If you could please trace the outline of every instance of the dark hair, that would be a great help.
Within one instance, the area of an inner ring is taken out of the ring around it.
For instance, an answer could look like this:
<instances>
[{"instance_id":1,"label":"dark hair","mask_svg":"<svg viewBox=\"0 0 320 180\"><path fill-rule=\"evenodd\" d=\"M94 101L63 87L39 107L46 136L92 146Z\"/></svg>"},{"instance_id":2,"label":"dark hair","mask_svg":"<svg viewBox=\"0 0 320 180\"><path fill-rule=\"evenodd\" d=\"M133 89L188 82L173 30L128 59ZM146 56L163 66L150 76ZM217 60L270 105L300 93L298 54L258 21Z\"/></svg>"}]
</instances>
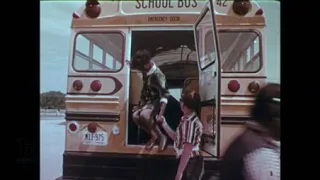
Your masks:
<instances>
[{"instance_id":1,"label":"dark hair","mask_svg":"<svg viewBox=\"0 0 320 180\"><path fill-rule=\"evenodd\" d=\"M188 90L182 93L181 97L180 101L183 102L184 105L188 108L195 111L199 117L200 113L201 103L201 101L199 93L195 92L197 91L192 90Z\"/></svg>"},{"instance_id":2,"label":"dark hair","mask_svg":"<svg viewBox=\"0 0 320 180\"><path fill-rule=\"evenodd\" d=\"M142 66L147 64L150 63L151 59L151 55L148 50L144 49L142 50L138 50L134 58L136 62L137 61L141 66L142 64Z\"/></svg>"},{"instance_id":3,"label":"dark hair","mask_svg":"<svg viewBox=\"0 0 320 180\"><path fill-rule=\"evenodd\" d=\"M251 113L252 118L256 121L263 125L266 125L272 121L280 118L280 84L279 84L272 83L268 84L259 91L256 97L254 105L252 108Z\"/></svg>"}]
</instances>

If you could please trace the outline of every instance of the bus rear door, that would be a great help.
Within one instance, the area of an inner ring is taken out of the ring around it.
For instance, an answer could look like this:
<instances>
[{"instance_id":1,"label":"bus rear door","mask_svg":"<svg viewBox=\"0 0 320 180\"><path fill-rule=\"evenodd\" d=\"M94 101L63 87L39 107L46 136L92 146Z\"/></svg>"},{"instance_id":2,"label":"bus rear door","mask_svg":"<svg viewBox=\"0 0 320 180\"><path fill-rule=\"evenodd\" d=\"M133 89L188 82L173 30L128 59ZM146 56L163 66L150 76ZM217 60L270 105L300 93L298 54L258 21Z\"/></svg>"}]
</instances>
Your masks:
<instances>
[{"instance_id":1,"label":"bus rear door","mask_svg":"<svg viewBox=\"0 0 320 180\"><path fill-rule=\"evenodd\" d=\"M220 121L220 76L221 71L220 68L220 59L216 26L215 18L215 14L213 0L209 0L206 5L201 14L194 24L194 28L196 49L198 54L199 80L199 93L202 101L200 118L204 127L204 131L202 139L202 144L201 149L208 155L215 157L219 157ZM213 31L213 36L205 41L204 41L206 32Z\"/></svg>"},{"instance_id":2,"label":"bus rear door","mask_svg":"<svg viewBox=\"0 0 320 180\"><path fill-rule=\"evenodd\" d=\"M68 123L66 134L66 151L73 152L73 151L90 152L116 152L124 145L120 142L125 141L125 134L119 134L113 129L125 129L126 105L128 94L128 89L126 86L128 79L129 68L125 61L127 55L126 51L128 28L102 28L98 30L93 28L81 29L79 28L72 31L74 37L71 58L69 65L68 83L68 87L66 99L66 119Z\"/></svg>"}]
</instances>

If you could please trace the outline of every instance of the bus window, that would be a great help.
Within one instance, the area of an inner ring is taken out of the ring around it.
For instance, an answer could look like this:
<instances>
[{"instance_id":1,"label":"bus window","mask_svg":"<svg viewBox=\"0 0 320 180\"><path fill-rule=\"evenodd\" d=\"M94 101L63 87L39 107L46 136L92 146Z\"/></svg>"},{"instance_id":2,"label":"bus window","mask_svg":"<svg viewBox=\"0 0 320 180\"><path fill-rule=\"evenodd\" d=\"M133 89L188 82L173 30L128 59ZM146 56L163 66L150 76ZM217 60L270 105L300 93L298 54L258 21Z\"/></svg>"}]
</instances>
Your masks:
<instances>
[{"instance_id":1,"label":"bus window","mask_svg":"<svg viewBox=\"0 0 320 180\"><path fill-rule=\"evenodd\" d=\"M96 45L93 45L93 59L97 61L98 63L103 64L103 50ZM100 67L96 65L93 65L93 69L98 70L100 69Z\"/></svg>"},{"instance_id":2,"label":"bus window","mask_svg":"<svg viewBox=\"0 0 320 180\"><path fill-rule=\"evenodd\" d=\"M222 68L224 73L237 72L255 72L259 70L261 65L261 54L260 37L256 32L252 31L220 31L219 34L220 49L222 57ZM212 32L207 32L205 40L205 45L207 46L208 41L212 36ZM204 49L208 49L211 47L207 47Z\"/></svg>"},{"instance_id":3,"label":"bus window","mask_svg":"<svg viewBox=\"0 0 320 180\"><path fill-rule=\"evenodd\" d=\"M84 54L84 55L89 56L89 48L88 48L90 45L90 41L88 41L85 37L81 36L78 36L77 39L78 43L77 44L77 50Z\"/></svg>"},{"instance_id":4,"label":"bus window","mask_svg":"<svg viewBox=\"0 0 320 180\"><path fill-rule=\"evenodd\" d=\"M207 33L205 36L205 49L204 47L205 52L205 56L209 56L207 58L203 58L200 64L200 68L203 69L205 69L208 65L214 61L215 61L216 48L214 43L212 43L212 38L213 39L212 35L212 31L208 31L211 33ZM205 23L204 21L203 23ZM211 39L209 39L210 37Z\"/></svg>"},{"instance_id":5,"label":"bus window","mask_svg":"<svg viewBox=\"0 0 320 180\"><path fill-rule=\"evenodd\" d=\"M170 95L174 97L175 99L179 101L179 100L181 96L181 94L182 88L170 88L169 91Z\"/></svg>"},{"instance_id":6,"label":"bus window","mask_svg":"<svg viewBox=\"0 0 320 180\"><path fill-rule=\"evenodd\" d=\"M121 69L123 62L123 55L124 37L119 33L81 33L76 36L75 45L73 68L77 71L117 71Z\"/></svg>"}]
</instances>

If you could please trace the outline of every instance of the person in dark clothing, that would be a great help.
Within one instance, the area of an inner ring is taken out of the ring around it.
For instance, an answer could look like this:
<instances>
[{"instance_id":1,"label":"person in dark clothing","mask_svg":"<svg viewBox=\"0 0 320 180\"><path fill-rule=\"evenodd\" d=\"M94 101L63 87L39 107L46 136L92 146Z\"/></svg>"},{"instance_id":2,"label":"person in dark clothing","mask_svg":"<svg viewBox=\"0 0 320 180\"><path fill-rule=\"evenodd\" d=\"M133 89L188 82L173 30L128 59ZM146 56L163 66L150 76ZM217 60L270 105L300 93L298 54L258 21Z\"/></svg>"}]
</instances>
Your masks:
<instances>
[{"instance_id":1,"label":"person in dark clothing","mask_svg":"<svg viewBox=\"0 0 320 180\"><path fill-rule=\"evenodd\" d=\"M166 106L170 95L168 90L166 86L166 80L165 76L161 71L156 65L155 63L151 61L151 57L150 53L146 50L139 50L133 58L131 64L131 69L137 69L141 71L143 75L143 86L141 92L139 104L133 108L133 121L146 132L151 135L151 138L147 144L145 149L152 149L155 144L156 140L160 139L159 146L159 151L163 151L166 146L167 138L162 132L155 120L156 115L163 116L165 111Z\"/></svg>"},{"instance_id":2,"label":"person in dark clothing","mask_svg":"<svg viewBox=\"0 0 320 180\"><path fill-rule=\"evenodd\" d=\"M254 106L251 111L251 116L254 121L247 124L246 130L233 141L227 149L223 157L220 174L220 180L280 180L280 84L268 84L259 91L256 97Z\"/></svg>"}]
</instances>

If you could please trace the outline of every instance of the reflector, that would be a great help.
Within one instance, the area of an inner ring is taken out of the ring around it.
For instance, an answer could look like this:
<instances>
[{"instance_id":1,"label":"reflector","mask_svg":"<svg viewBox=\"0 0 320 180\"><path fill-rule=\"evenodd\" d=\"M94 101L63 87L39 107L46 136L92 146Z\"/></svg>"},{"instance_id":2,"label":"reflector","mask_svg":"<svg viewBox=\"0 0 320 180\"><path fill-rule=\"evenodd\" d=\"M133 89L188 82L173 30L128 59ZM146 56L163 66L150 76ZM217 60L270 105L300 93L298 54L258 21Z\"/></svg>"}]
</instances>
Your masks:
<instances>
[{"instance_id":1,"label":"reflector","mask_svg":"<svg viewBox=\"0 0 320 180\"><path fill-rule=\"evenodd\" d=\"M260 8L260 10L259 8L255 14L256 15L262 15L263 14L263 10Z\"/></svg>"},{"instance_id":2,"label":"reflector","mask_svg":"<svg viewBox=\"0 0 320 180\"><path fill-rule=\"evenodd\" d=\"M253 93L255 93L260 89L260 85L256 82L251 82L248 87L248 90Z\"/></svg>"},{"instance_id":3,"label":"reflector","mask_svg":"<svg viewBox=\"0 0 320 180\"><path fill-rule=\"evenodd\" d=\"M81 80L77 80L73 82L73 89L79 91L82 89L83 85L82 81Z\"/></svg>"}]
</instances>

